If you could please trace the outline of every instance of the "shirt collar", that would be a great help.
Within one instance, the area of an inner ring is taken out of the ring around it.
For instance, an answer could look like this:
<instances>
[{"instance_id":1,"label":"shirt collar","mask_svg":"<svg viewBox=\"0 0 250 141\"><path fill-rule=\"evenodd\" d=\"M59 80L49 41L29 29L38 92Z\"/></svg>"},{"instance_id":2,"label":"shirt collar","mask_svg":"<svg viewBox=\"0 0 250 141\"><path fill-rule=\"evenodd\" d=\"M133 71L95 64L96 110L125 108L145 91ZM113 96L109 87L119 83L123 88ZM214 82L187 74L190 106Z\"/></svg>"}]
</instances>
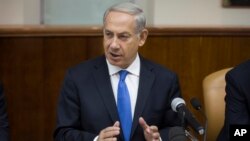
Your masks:
<instances>
[{"instance_id":1,"label":"shirt collar","mask_svg":"<svg viewBox=\"0 0 250 141\"><path fill-rule=\"evenodd\" d=\"M135 75L139 77L140 69L140 59L138 53L137 54L135 59L132 63L132 64L129 65L128 68L124 69L126 70L131 74ZM108 64L109 75L111 76L118 73L121 69L122 70L123 69L117 66L115 66L109 63L109 62L106 58L107 66Z\"/></svg>"}]
</instances>

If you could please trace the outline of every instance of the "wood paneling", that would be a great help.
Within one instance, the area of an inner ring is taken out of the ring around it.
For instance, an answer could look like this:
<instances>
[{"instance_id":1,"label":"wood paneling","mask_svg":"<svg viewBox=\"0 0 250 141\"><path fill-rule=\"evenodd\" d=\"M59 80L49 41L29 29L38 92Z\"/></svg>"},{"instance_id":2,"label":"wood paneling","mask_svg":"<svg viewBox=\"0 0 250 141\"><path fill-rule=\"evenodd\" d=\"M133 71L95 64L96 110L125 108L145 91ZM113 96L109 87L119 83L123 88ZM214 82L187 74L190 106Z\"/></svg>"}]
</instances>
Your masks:
<instances>
[{"instance_id":1,"label":"wood paneling","mask_svg":"<svg viewBox=\"0 0 250 141\"><path fill-rule=\"evenodd\" d=\"M52 135L55 125L57 99L60 92L60 88L64 77L65 72L69 67L86 60L101 55L103 51L102 44L101 27L88 28L86 27L65 27L27 26L0 27L0 77L4 83L5 93L8 104L8 111L11 129L11 141L53 141ZM223 68L234 66L250 58L250 28L169 28L149 27L150 34L146 43L139 51L145 57L164 66L177 73L179 77L183 95L188 105L200 121L203 120L199 113L191 108L189 101L192 97L197 97L203 104L202 87L202 80L208 74Z\"/></svg>"}]
</instances>

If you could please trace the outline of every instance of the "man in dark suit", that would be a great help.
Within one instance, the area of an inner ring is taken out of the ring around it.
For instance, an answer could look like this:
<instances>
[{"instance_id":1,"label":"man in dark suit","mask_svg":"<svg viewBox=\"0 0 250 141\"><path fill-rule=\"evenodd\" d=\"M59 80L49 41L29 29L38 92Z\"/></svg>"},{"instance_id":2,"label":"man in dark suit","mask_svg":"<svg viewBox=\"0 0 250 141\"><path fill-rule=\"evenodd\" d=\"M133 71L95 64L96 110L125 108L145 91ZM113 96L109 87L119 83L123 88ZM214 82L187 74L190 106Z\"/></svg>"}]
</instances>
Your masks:
<instances>
[{"instance_id":1,"label":"man in dark suit","mask_svg":"<svg viewBox=\"0 0 250 141\"><path fill-rule=\"evenodd\" d=\"M229 131L230 125L236 124L243 125L250 125L250 60L246 61L247 62L242 63L231 70L226 74L226 90L225 103L226 101L225 118L224 125L217 139L219 141L229 141Z\"/></svg>"},{"instance_id":2,"label":"man in dark suit","mask_svg":"<svg viewBox=\"0 0 250 141\"><path fill-rule=\"evenodd\" d=\"M89 61L80 64L68 70L64 82L59 100L57 122L56 129L54 133L54 137L56 141L101 141L105 140L136 141L153 141L167 140L169 128L173 126L182 125L178 117L177 113L173 112L171 108L172 99L176 97L181 97L177 75L171 71L161 66L147 60L138 54L139 47L143 46L146 40L149 31L145 29L146 21L143 11L137 5L130 3L122 3L111 7L105 12L103 20L104 25L103 29L104 39L103 43L105 55ZM120 74L121 70L126 70L128 74L125 80L130 98L130 104L127 105L131 111L131 115L121 116L120 112L119 103ZM124 136L127 134L126 125L121 121L125 116L128 120L132 117L132 124L129 133L129 137Z\"/></svg>"},{"instance_id":3,"label":"man in dark suit","mask_svg":"<svg viewBox=\"0 0 250 141\"><path fill-rule=\"evenodd\" d=\"M8 141L9 139L9 125L7 116L6 107L6 103L4 97L3 91L3 87L1 81L0 82L0 141Z\"/></svg>"}]
</instances>

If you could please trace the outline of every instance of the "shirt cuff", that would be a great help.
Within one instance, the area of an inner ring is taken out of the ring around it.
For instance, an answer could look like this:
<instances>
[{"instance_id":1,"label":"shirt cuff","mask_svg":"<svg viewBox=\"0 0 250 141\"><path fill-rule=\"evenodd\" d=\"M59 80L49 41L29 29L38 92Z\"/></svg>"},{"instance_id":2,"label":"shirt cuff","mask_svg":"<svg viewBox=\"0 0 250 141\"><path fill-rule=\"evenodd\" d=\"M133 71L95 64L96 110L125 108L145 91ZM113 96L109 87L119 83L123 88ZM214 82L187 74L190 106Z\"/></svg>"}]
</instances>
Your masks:
<instances>
[{"instance_id":1,"label":"shirt cuff","mask_svg":"<svg viewBox=\"0 0 250 141\"><path fill-rule=\"evenodd\" d=\"M93 141L97 141L97 140L99 136L96 136Z\"/></svg>"}]
</instances>

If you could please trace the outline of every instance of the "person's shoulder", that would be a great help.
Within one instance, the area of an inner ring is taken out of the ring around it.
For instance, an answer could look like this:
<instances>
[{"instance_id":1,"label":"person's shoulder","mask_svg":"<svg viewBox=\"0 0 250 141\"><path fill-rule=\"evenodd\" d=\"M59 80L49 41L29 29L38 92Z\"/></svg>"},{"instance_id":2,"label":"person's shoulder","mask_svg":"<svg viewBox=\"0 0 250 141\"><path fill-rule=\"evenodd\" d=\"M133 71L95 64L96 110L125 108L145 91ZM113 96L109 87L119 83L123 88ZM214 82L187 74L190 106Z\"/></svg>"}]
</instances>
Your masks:
<instances>
[{"instance_id":1,"label":"person's shoulder","mask_svg":"<svg viewBox=\"0 0 250 141\"><path fill-rule=\"evenodd\" d=\"M233 78L235 80L240 80L242 82L249 81L250 79L250 60L248 60L246 61L241 63L237 65L226 74L226 78Z\"/></svg>"},{"instance_id":2,"label":"person's shoulder","mask_svg":"<svg viewBox=\"0 0 250 141\"><path fill-rule=\"evenodd\" d=\"M80 63L72 66L67 69L67 73L71 75L74 75L79 76L79 74L84 75L86 74L87 75L93 72L94 69L100 66L105 64L105 57L103 56L99 56L95 58L94 58L84 61L83 61Z\"/></svg>"},{"instance_id":3,"label":"person's shoulder","mask_svg":"<svg viewBox=\"0 0 250 141\"><path fill-rule=\"evenodd\" d=\"M243 71L248 71L249 73L250 67L250 59L238 65L237 67Z\"/></svg>"},{"instance_id":4,"label":"person's shoulder","mask_svg":"<svg viewBox=\"0 0 250 141\"><path fill-rule=\"evenodd\" d=\"M2 99L3 91L3 85L1 81L0 82L0 99Z\"/></svg>"},{"instance_id":5,"label":"person's shoulder","mask_svg":"<svg viewBox=\"0 0 250 141\"><path fill-rule=\"evenodd\" d=\"M94 69L92 68L99 65L99 64L103 64L104 60L105 62L105 57L103 56L97 56L99 57L89 59L81 62L81 63L75 65L70 67L69 69L68 67L68 70L73 71L82 71L82 70L86 71L90 69Z\"/></svg>"},{"instance_id":6,"label":"person's shoulder","mask_svg":"<svg viewBox=\"0 0 250 141\"><path fill-rule=\"evenodd\" d=\"M176 72L175 72L169 68L153 61L145 58L141 57L141 61L146 67L147 68L149 69L156 74L163 75L173 76L177 76Z\"/></svg>"},{"instance_id":7,"label":"person's shoulder","mask_svg":"<svg viewBox=\"0 0 250 141\"><path fill-rule=\"evenodd\" d=\"M228 72L229 74L238 75L243 75L250 74L250 60L246 60L248 61L245 61L237 65L232 69Z\"/></svg>"},{"instance_id":8,"label":"person's shoulder","mask_svg":"<svg viewBox=\"0 0 250 141\"><path fill-rule=\"evenodd\" d=\"M1 80L0 82L0 93L4 92L3 91L3 84Z\"/></svg>"}]
</instances>

